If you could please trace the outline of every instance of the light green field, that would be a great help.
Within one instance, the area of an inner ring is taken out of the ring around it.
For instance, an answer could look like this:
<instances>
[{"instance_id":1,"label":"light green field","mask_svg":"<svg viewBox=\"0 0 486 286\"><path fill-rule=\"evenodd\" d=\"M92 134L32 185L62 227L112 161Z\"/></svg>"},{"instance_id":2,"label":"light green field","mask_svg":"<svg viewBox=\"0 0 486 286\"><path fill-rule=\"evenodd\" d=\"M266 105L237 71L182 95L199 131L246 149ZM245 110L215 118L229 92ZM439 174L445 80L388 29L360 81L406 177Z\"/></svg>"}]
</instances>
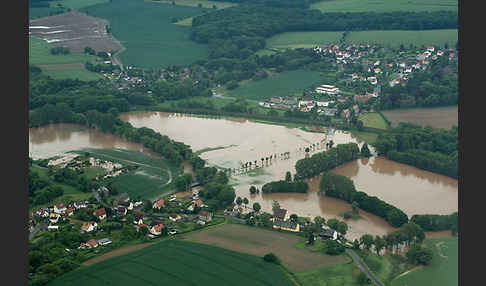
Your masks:
<instances>
[{"instance_id":1,"label":"light green field","mask_svg":"<svg viewBox=\"0 0 486 286\"><path fill-rule=\"evenodd\" d=\"M409 31L399 31L395 30L381 31L369 31L351 32L345 40L349 43L365 43L387 45L394 47L399 47L401 43L407 48L411 43L417 47L431 45L437 45L442 47L447 43L451 47L455 46L458 39L458 29L443 29L441 30L431 30Z\"/></svg>"},{"instance_id":2,"label":"light green field","mask_svg":"<svg viewBox=\"0 0 486 286\"><path fill-rule=\"evenodd\" d=\"M368 112L370 113L361 114L358 118L358 120L362 121L364 127L368 127L378 129L386 130L388 127L388 125L380 114L375 112Z\"/></svg>"},{"instance_id":3,"label":"light green field","mask_svg":"<svg viewBox=\"0 0 486 286\"><path fill-rule=\"evenodd\" d=\"M433 45L443 46L447 43L451 47L455 45L458 39L458 29L443 29L441 30L429 30L407 31L398 30L380 31L364 31L350 32L346 38L346 42L351 43L358 44L362 43L377 44L393 47L398 47L402 44L407 47L412 44L418 47L422 46ZM337 43L341 38L342 32L324 32L290 32L282 33L272 37L267 40L267 48L263 50L260 54L270 53L272 49L301 48L312 48L318 45L322 45L330 43Z\"/></svg>"},{"instance_id":4,"label":"light green field","mask_svg":"<svg viewBox=\"0 0 486 286\"><path fill-rule=\"evenodd\" d=\"M425 243L427 247L433 250L433 259L429 265L422 268L411 272L397 279L392 281L391 285L394 286L410 285L447 286L455 286L459 285L458 272L459 272L458 263L458 237L448 237L444 238L427 239Z\"/></svg>"},{"instance_id":5,"label":"light green field","mask_svg":"<svg viewBox=\"0 0 486 286\"><path fill-rule=\"evenodd\" d=\"M56 7L58 3L67 8L76 9L78 9L98 4L104 3L108 3L110 1L108 0L58 0L50 2L50 7Z\"/></svg>"},{"instance_id":6,"label":"light green field","mask_svg":"<svg viewBox=\"0 0 486 286\"><path fill-rule=\"evenodd\" d=\"M217 247L178 240L166 240L127 254L102 261L87 267L81 267L57 278L47 285L53 286L60 285L66 286L73 285L81 286L86 285L116 285L121 286L144 285L207 285L264 286L269 285L294 286L281 266L266 262L260 257L236 252Z\"/></svg>"},{"instance_id":7,"label":"light green field","mask_svg":"<svg viewBox=\"0 0 486 286\"><path fill-rule=\"evenodd\" d=\"M60 64L81 63L83 64L87 61L95 61L97 56L88 55L81 53L76 53L72 52L66 55L53 55L50 53L50 49L55 47L40 39L32 37L29 37L29 64L36 65Z\"/></svg>"},{"instance_id":8,"label":"light green field","mask_svg":"<svg viewBox=\"0 0 486 286\"><path fill-rule=\"evenodd\" d=\"M336 265L324 268L315 269L297 273L295 273L296 278L300 285L305 286L357 286L356 277L358 275L359 271L355 262L353 261L348 263Z\"/></svg>"},{"instance_id":9,"label":"light green field","mask_svg":"<svg viewBox=\"0 0 486 286\"><path fill-rule=\"evenodd\" d=\"M69 78L82 80L83 81L88 81L102 79L103 77L102 75L97 73L91 72L85 69L86 68L69 68L63 69L49 70L45 70L42 72L50 76L55 79L65 79Z\"/></svg>"},{"instance_id":10,"label":"light green field","mask_svg":"<svg viewBox=\"0 0 486 286\"><path fill-rule=\"evenodd\" d=\"M89 148L75 152L78 153L90 152L90 156L104 160L116 162L120 163L125 166L130 165L135 165L139 166L137 169L113 178L107 179L107 183L111 181L119 193L127 192L130 196L137 197L139 196L143 199L153 199L162 193L167 190L169 178L174 178L179 172L178 168L169 163L165 160L151 156L145 153L133 150L117 149L96 149Z\"/></svg>"},{"instance_id":11,"label":"light green field","mask_svg":"<svg viewBox=\"0 0 486 286\"><path fill-rule=\"evenodd\" d=\"M188 17L190 18L186 18L175 23L174 23L175 25L186 26L192 26L192 21L193 17Z\"/></svg>"},{"instance_id":12,"label":"light green field","mask_svg":"<svg viewBox=\"0 0 486 286\"><path fill-rule=\"evenodd\" d=\"M171 20L186 18L202 14L201 8L150 2L145 2L141 0L117 0L112 2L96 5L81 9L81 12L86 12L91 16L102 18L109 21L113 36L122 43L126 50L118 56L125 65L132 65L145 68L160 67L166 67L170 65L182 65L189 64L197 60L206 59L208 55L207 45L198 44L190 40L189 36L191 28L173 24Z\"/></svg>"},{"instance_id":13,"label":"light green field","mask_svg":"<svg viewBox=\"0 0 486 286\"><path fill-rule=\"evenodd\" d=\"M311 8L318 9L324 12L368 12L372 11L379 12L404 11L411 11L415 12L422 11L438 11L447 10L458 11L458 0L377 0L326 0L311 5Z\"/></svg>"},{"instance_id":14,"label":"light green field","mask_svg":"<svg viewBox=\"0 0 486 286\"><path fill-rule=\"evenodd\" d=\"M358 138L363 141L365 141L368 145L372 145L375 143L378 136L378 134L376 133L366 132L358 131L354 131L353 129L352 134L352 135Z\"/></svg>"},{"instance_id":15,"label":"light green field","mask_svg":"<svg viewBox=\"0 0 486 286\"><path fill-rule=\"evenodd\" d=\"M281 73L264 79L256 81L250 81L233 90L228 91L227 95L230 96L256 100L265 100L275 96L301 96L303 90L321 81L321 76L319 72L299 70Z\"/></svg>"},{"instance_id":16,"label":"light green field","mask_svg":"<svg viewBox=\"0 0 486 286\"><path fill-rule=\"evenodd\" d=\"M237 5L236 3L226 2L213 1L205 0L174 0L175 4L177 5L194 7L198 7L199 4L201 4L203 8L213 8L213 5L215 5L217 9L222 9ZM161 1L153 0L144 0L147 2L160 3L171 4L172 6L172 0L159 0Z\"/></svg>"}]
</instances>

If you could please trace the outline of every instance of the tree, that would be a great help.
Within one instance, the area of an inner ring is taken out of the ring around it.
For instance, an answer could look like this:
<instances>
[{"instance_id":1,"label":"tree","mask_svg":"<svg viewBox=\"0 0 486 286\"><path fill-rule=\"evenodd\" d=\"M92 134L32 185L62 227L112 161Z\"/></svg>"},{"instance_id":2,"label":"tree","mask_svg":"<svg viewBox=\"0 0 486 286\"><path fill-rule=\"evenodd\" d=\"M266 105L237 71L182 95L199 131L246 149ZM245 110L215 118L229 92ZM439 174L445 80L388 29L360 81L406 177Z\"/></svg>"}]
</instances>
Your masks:
<instances>
[{"instance_id":1,"label":"tree","mask_svg":"<svg viewBox=\"0 0 486 286\"><path fill-rule=\"evenodd\" d=\"M263 258L264 260L264 261L277 264L280 264L280 260L279 259L276 255L272 253L267 253L269 254L265 254Z\"/></svg>"},{"instance_id":2,"label":"tree","mask_svg":"<svg viewBox=\"0 0 486 286\"><path fill-rule=\"evenodd\" d=\"M253 210L256 212L260 211L261 207L259 203L257 202L256 201L253 205Z\"/></svg>"},{"instance_id":3,"label":"tree","mask_svg":"<svg viewBox=\"0 0 486 286\"><path fill-rule=\"evenodd\" d=\"M285 181L287 182L291 182L292 180L291 172L289 171L287 171L286 174Z\"/></svg>"},{"instance_id":4,"label":"tree","mask_svg":"<svg viewBox=\"0 0 486 286\"><path fill-rule=\"evenodd\" d=\"M250 194L255 194L257 192L257 188L254 186L250 186L249 190L250 192Z\"/></svg>"},{"instance_id":5,"label":"tree","mask_svg":"<svg viewBox=\"0 0 486 286\"><path fill-rule=\"evenodd\" d=\"M422 265L428 265L432 259L432 252L430 249L426 248L423 247L418 244L414 244L406 254L406 255L410 262L415 264Z\"/></svg>"},{"instance_id":6,"label":"tree","mask_svg":"<svg viewBox=\"0 0 486 286\"><path fill-rule=\"evenodd\" d=\"M336 231L342 235L343 236L347 233L348 227L348 225L344 222L339 222L337 226L337 227Z\"/></svg>"},{"instance_id":7,"label":"tree","mask_svg":"<svg viewBox=\"0 0 486 286\"><path fill-rule=\"evenodd\" d=\"M354 215L358 215L358 213L359 203L355 201L353 201L351 205L352 207L352 211Z\"/></svg>"},{"instance_id":8,"label":"tree","mask_svg":"<svg viewBox=\"0 0 486 286\"><path fill-rule=\"evenodd\" d=\"M333 255L337 255L343 253L345 250L343 246L341 244L334 240L328 240L325 242L326 246L326 251L325 249L326 254Z\"/></svg>"},{"instance_id":9,"label":"tree","mask_svg":"<svg viewBox=\"0 0 486 286\"><path fill-rule=\"evenodd\" d=\"M376 235L374 241L375 249L376 252L378 256L380 252L384 247L386 243L385 239L380 236Z\"/></svg>"},{"instance_id":10,"label":"tree","mask_svg":"<svg viewBox=\"0 0 486 286\"><path fill-rule=\"evenodd\" d=\"M330 140L329 143L329 148L332 148L334 144L333 140Z\"/></svg>"},{"instance_id":11,"label":"tree","mask_svg":"<svg viewBox=\"0 0 486 286\"><path fill-rule=\"evenodd\" d=\"M366 274L361 271L360 272L357 277L357 279L358 285L362 286L363 285L369 285L371 284L371 280L368 278Z\"/></svg>"},{"instance_id":12,"label":"tree","mask_svg":"<svg viewBox=\"0 0 486 286\"><path fill-rule=\"evenodd\" d=\"M272 210L275 215L275 212L279 210L280 210L280 206L278 202L279 201L274 200L272 206Z\"/></svg>"},{"instance_id":13,"label":"tree","mask_svg":"<svg viewBox=\"0 0 486 286\"><path fill-rule=\"evenodd\" d=\"M361 151L360 151L362 156L365 157L370 157L371 155L371 153L369 149L367 144L365 143L364 143L361 149Z\"/></svg>"},{"instance_id":14,"label":"tree","mask_svg":"<svg viewBox=\"0 0 486 286\"><path fill-rule=\"evenodd\" d=\"M353 242L353 249L358 250L360 249L360 244L358 240L359 239L355 239Z\"/></svg>"},{"instance_id":15,"label":"tree","mask_svg":"<svg viewBox=\"0 0 486 286\"><path fill-rule=\"evenodd\" d=\"M365 234L361 236L360 240L360 244L363 245L364 245L365 249L369 251L374 242L373 236L369 234Z\"/></svg>"},{"instance_id":16,"label":"tree","mask_svg":"<svg viewBox=\"0 0 486 286\"><path fill-rule=\"evenodd\" d=\"M316 216L314 219L315 224L319 226L320 229L325 223L325 219L320 216Z\"/></svg>"},{"instance_id":17,"label":"tree","mask_svg":"<svg viewBox=\"0 0 486 286\"><path fill-rule=\"evenodd\" d=\"M313 233L311 232L309 232L309 234L307 244L312 245L314 244L315 238Z\"/></svg>"},{"instance_id":18,"label":"tree","mask_svg":"<svg viewBox=\"0 0 486 286\"><path fill-rule=\"evenodd\" d=\"M332 218L327 221L327 225L332 229L336 230L337 231L339 223L339 220L335 219L336 218Z\"/></svg>"},{"instance_id":19,"label":"tree","mask_svg":"<svg viewBox=\"0 0 486 286\"><path fill-rule=\"evenodd\" d=\"M246 197L244 198L243 199L243 203L245 206L246 208L246 206L249 202L249 201Z\"/></svg>"},{"instance_id":20,"label":"tree","mask_svg":"<svg viewBox=\"0 0 486 286\"><path fill-rule=\"evenodd\" d=\"M295 222L297 221L298 217L296 214L291 214L290 217L291 220Z\"/></svg>"},{"instance_id":21,"label":"tree","mask_svg":"<svg viewBox=\"0 0 486 286\"><path fill-rule=\"evenodd\" d=\"M240 207L243 201L241 197L238 196L236 200L236 205L237 203L238 207Z\"/></svg>"}]
</instances>

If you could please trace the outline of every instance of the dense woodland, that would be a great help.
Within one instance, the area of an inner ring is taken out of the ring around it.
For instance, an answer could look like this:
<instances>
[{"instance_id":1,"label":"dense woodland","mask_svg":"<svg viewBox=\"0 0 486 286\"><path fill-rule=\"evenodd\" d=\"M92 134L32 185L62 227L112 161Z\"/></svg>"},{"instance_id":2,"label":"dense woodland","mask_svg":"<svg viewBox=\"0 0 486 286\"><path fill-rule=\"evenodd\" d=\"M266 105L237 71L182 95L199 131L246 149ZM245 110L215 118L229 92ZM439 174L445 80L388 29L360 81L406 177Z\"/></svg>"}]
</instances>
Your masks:
<instances>
[{"instance_id":1,"label":"dense woodland","mask_svg":"<svg viewBox=\"0 0 486 286\"><path fill-rule=\"evenodd\" d=\"M374 196L368 196L366 193L357 191L352 180L344 176L327 172L323 174L320 184L320 189L319 193L323 195L338 198L350 203L356 202L358 204L359 208L378 216L382 218L395 227L399 227L408 222L408 216L401 210L389 204Z\"/></svg>"},{"instance_id":2,"label":"dense woodland","mask_svg":"<svg viewBox=\"0 0 486 286\"><path fill-rule=\"evenodd\" d=\"M388 132L380 134L377 139L375 145L378 154L386 156L388 159L414 166L421 169L430 171L448 176L454 178L458 179L458 128L454 126L451 130L437 129L430 127L423 127L408 123L401 123L395 128L391 128Z\"/></svg>"},{"instance_id":3,"label":"dense woodland","mask_svg":"<svg viewBox=\"0 0 486 286\"><path fill-rule=\"evenodd\" d=\"M419 226L426 231L436 231L451 230L453 234L456 234L458 229L458 212L448 215L422 214L424 215L413 215L410 220L410 221L415 223Z\"/></svg>"},{"instance_id":4,"label":"dense woodland","mask_svg":"<svg viewBox=\"0 0 486 286\"><path fill-rule=\"evenodd\" d=\"M279 180L281 181L276 181L267 183L263 185L261 189L263 194L264 193L274 193L278 192L285 193L307 193L308 189L308 185L306 182L302 181L295 181Z\"/></svg>"},{"instance_id":5,"label":"dense woodland","mask_svg":"<svg viewBox=\"0 0 486 286\"><path fill-rule=\"evenodd\" d=\"M298 160L295 165L296 171L294 178L296 180L298 180L315 177L322 173L330 170L342 164L359 158L360 154L360 149L356 143L349 143L345 144L340 144L335 147L323 152L316 153L310 157Z\"/></svg>"}]
</instances>

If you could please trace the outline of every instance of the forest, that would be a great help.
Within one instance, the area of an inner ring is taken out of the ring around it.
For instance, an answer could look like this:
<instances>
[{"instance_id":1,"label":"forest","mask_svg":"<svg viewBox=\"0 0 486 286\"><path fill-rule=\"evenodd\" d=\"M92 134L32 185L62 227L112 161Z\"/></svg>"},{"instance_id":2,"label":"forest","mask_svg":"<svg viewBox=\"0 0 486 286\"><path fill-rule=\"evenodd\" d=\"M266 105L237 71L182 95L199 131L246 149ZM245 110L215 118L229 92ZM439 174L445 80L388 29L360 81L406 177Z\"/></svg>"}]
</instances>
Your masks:
<instances>
[{"instance_id":1,"label":"forest","mask_svg":"<svg viewBox=\"0 0 486 286\"><path fill-rule=\"evenodd\" d=\"M409 123L400 123L397 127L391 128L388 132L380 134L377 139L375 145L377 151L379 155L383 155L392 160L402 163L411 165L421 169L445 175L454 178L458 179L458 128L454 126L451 130L437 129L428 126L423 127Z\"/></svg>"}]
</instances>

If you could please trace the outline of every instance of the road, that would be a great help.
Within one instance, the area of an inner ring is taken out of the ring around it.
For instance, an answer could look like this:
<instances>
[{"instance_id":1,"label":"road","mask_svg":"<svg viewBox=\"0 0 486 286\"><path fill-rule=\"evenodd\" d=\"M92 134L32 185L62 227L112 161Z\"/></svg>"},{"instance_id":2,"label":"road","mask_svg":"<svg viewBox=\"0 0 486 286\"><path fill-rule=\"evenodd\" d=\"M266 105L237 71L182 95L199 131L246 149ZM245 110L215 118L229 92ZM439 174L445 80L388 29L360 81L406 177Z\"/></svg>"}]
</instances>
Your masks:
<instances>
[{"instance_id":1,"label":"road","mask_svg":"<svg viewBox=\"0 0 486 286\"><path fill-rule=\"evenodd\" d=\"M382 286L386 286L378 280L369 270L362 260L361 259L354 251L350 249L346 249L346 254L347 252L358 265L359 268L373 281L375 285Z\"/></svg>"}]
</instances>

